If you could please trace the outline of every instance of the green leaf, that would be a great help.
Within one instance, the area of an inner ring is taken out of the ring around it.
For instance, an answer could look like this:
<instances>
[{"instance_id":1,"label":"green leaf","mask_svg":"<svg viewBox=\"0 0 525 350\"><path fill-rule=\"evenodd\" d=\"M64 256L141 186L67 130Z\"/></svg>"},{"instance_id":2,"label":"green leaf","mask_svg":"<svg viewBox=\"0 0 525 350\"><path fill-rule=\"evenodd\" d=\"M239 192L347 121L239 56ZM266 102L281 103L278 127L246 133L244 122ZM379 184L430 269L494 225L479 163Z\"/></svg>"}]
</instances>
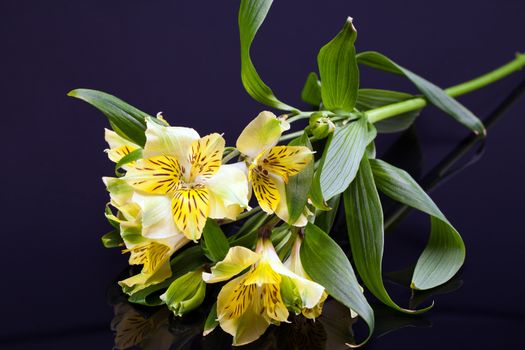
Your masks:
<instances>
[{"instance_id":1,"label":"green leaf","mask_svg":"<svg viewBox=\"0 0 525 350\"><path fill-rule=\"evenodd\" d=\"M409 313L415 313L415 311L405 309L397 305L391 298L385 288L382 277L382 263L384 244L383 211L368 159L365 155L361 161L358 173L354 181L344 193L344 200L349 239L353 257L357 271L370 292L386 305L402 312Z\"/></svg>"},{"instance_id":2,"label":"green leaf","mask_svg":"<svg viewBox=\"0 0 525 350\"><path fill-rule=\"evenodd\" d=\"M211 308L204 325L203 336L206 336L212 332L219 324L219 322L217 318L217 307L216 303L214 303Z\"/></svg>"},{"instance_id":3,"label":"green leaf","mask_svg":"<svg viewBox=\"0 0 525 350\"><path fill-rule=\"evenodd\" d=\"M121 236L120 237L120 232L118 229L112 231L105 234L101 237L101 240L105 248L113 248L122 246L124 243Z\"/></svg>"},{"instance_id":4,"label":"green leaf","mask_svg":"<svg viewBox=\"0 0 525 350\"><path fill-rule=\"evenodd\" d=\"M205 255L210 258L213 262L222 261L227 254L230 247L229 242L227 238L220 227L215 220L208 218L206 222L205 226L203 230L203 239L201 242Z\"/></svg>"},{"instance_id":5,"label":"green leaf","mask_svg":"<svg viewBox=\"0 0 525 350\"><path fill-rule=\"evenodd\" d=\"M471 130L476 134L486 136L486 131L484 125L476 116L460 103L434 84L419 76L394 62L385 56L377 52L370 51L360 53L356 56L359 63L375 68L389 72L403 75L411 81L431 103Z\"/></svg>"},{"instance_id":6,"label":"green leaf","mask_svg":"<svg viewBox=\"0 0 525 350\"><path fill-rule=\"evenodd\" d=\"M322 192L323 198L327 200L344 191L354 179L368 142L368 130L366 118L361 118L356 121L349 124L343 127L336 128L333 137L327 146L326 157L323 162L322 169L320 175L320 185Z\"/></svg>"},{"instance_id":7,"label":"green leaf","mask_svg":"<svg viewBox=\"0 0 525 350\"><path fill-rule=\"evenodd\" d=\"M321 87L320 82L316 73L312 71L308 76L304 86L301 93L301 99L305 102L313 106L319 107L322 101L321 98Z\"/></svg>"},{"instance_id":8,"label":"green leaf","mask_svg":"<svg viewBox=\"0 0 525 350\"><path fill-rule=\"evenodd\" d=\"M242 82L247 92L256 100L266 105L282 110L296 110L296 108L290 106L278 100L269 87L262 81L255 68L251 60L250 53L250 49L255 36L258 30L265 18L272 4L273 0L241 0L240 10L239 11L238 22L240 34L241 56L241 76Z\"/></svg>"},{"instance_id":9,"label":"green leaf","mask_svg":"<svg viewBox=\"0 0 525 350\"><path fill-rule=\"evenodd\" d=\"M145 134L146 125L145 118L150 117L149 115L143 112L121 100L111 95L100 91L87 89L76 89L68 93L68 96L74 97L85 101L100 110L109 120L111 126L114 131L121 136L137 144L142 147L145 143L146 139Z\"/></svg>"},{"instance_id":10,"label":"green leaf","mask_svg":"<svg viewBox=\"0 0 525 350\"><path fill-rule=\"evenodd\" d=\"M416 265L412 281L412 289L423 290L433 288L450 280L459 270L465 260L465 246L459 234L425 192L406 171L395 167L381 160L371 160L371 166L377 186L381 192L395 200L431 215L431 232L429 241Z\"/></svg>"},{"instance_id":11,"label":"green leaf","mask_svg":"<svg viewBox=\"0 0 525 350\"><path fill-rule=\"evenodd\" d=\"M401 92L387 90L373 89L359 89L356 106L360 111L365 111L376 108L410 99L416 97L413 95ZM374 124L379 133L393 133L402 131L408 129L413 123L420 113L420 110L404 113L397 116L380 121Z\"/></svg>"},{"instance_id":12,"label":"green leaf","mask_svg":"<svg viewBox=\"0 0 525 350\"><path fill-rule=\"evenodd\" d=\"M352 19L348 18L343 28L334 39L320 49L317 60L322 84L321 88L322 100L324 107L329 110L351 112L355 105L359 83L359 72L357 64L354 43L357 37L357 33L352 23Z\"/></svg>"},{"instance_id":13,"label":"green leaf","mask_svg":"<svg viewBox=\"0 0 525 350\"><path fill-rule=\"evenodd\" d=\"M289 214L289 222L294 223L300 216L303 212L308 200L308 196L313 179L314 167L314 163L312 160L301 172L294 176L290 177L285 187L286 191L287 203ZM305 146L312 150L312 146L306 133L303 133L303 135L293 140L288 144L291 146Z\"/></svg>"},{"instance_id":14,"label":"green leaf","mask_svg":"<svg viewBox=\"0 0 525 350\"><path fill-rule=\"evenodd\" d=\"M347 257L337 243L329 237L326 233L316 226L310 223L306 225L304 241L301 246L300 257L306 272L314 281L324 286L326 290L332 297L357 313L367 324L369 328L369 335L365 341L369 339L374 327L374 315L373 311L362 292L352 267Z\"/></svg>"},{"instance_id":15,"label":"green leaf","mask_svg":"<svg viewBox=\"0 0 525 350\"><path fill-rule=\"evenodd\" d=\"M175 279L189 272L199 268L209 261L204 256L201 246L197 245L188 248L180 253L176 253L175 257L170 262L172 272L172 276L166 280L158 284L147 287L131 295L128 300L130 302L150 306L157 306L163 303L160 297L161 293L160 292L165 290Z\"/></svg>"},{"instance_id":16,"label":"green leaf","mask_svg":"<svg viewBox=\"0 0 525 350\"><path fill-rule=\"evenodd\" d=\"M124 173L120 172L119 169L123 167L125 165L135 161L141 158L142 158L142 149L137 149L127 154L118 161L115 166L115 174L119 177L124 175Z\"/></svg>"}]
</instances>

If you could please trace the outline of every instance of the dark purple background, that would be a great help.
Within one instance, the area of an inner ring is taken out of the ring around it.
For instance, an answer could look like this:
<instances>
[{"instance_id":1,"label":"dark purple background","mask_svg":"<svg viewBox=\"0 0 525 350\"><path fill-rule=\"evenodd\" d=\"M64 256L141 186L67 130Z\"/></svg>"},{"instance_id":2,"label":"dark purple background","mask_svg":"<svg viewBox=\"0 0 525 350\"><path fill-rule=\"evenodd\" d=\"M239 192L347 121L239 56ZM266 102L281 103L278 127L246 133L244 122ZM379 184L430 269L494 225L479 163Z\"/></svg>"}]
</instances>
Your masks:
<instances>
[{"instance_id":1,"label":"dark purple background","mask_svg":"<svg viewBox=\"0 0 525 350\"><path fill-rule=\"evenodd\" d=\"M247 96L241 85L237 23L238 1L139 1L131 0L49 1L3 0L0 4L0 88L2 107L4 158L2 162L2 284L0 342L1 349L110 349L113 341L108 325L113 313L105 299L106 288L127 263L117 250L104 250L98 238L110 229L102 215L107 196L100 177L112 174L112 165L104 154L103 128L108 124L103 116L85 103L66 97L68 91L82 86L107 91L152 114L162 111L171 124L194 127L202 134L219 130L231 144L244 125L264 107ZM476 1L469 0L414 1L276 0L252 48L255 66L280 99L302 107L298 94L309 71L315 70L317 50L337 33L348 15L353 16L359 32L357 50L377 50L441 86L449 86L481 74L513 58L515 51L525 50L523 18L525 7L523 0ZM524 288L523 170L525 166L522 137L525 124L525 98L520 99L488 134L484 157L431 195L464 237L467 247L467 262L463 274L464 286L457 292L436 298L436 307L428 316L435 325L428 329L406 329L374 340L369 348L447 349L484 348L494 344L521 346L525 312L523 304ZM430 107L417 122L427 170L468 132ZM405 262L413 262L427 237L427 222L412 214L395 236L387 237L385 270L401 268ZM524 77L523 71L461 100L483 119ZM396 88L414 92L412 87L401 79L364 70L361 87Z\"/></svg>"}]
</instances>

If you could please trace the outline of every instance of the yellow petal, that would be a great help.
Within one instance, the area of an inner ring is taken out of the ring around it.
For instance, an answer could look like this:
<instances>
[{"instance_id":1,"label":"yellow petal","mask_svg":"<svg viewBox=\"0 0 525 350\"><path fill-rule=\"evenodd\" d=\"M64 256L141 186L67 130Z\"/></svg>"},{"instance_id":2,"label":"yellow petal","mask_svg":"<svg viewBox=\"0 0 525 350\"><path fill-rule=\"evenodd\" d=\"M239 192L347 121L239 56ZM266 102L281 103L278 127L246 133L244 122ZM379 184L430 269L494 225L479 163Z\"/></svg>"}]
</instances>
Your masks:
<instances>
[{"instance_id":1,"label":"yellow petal","mask_svg":"<svg viewBox=\"0 0 525 350\"><path fill-rule=\"evenodd\" d=\"M305 214L301 214L295 222L290 222L289 212L288 207L287 200L286 189L284 181L281 177L278 177L275 182L279 195L279 201L275 210L275 214L281 219L290 225L298 227L305 227L308 221ZM307 209L304 210L307 211Z\"/></svg>"},{"instance_id":2,"label":"yellow petal","mask_svg":"<svg viewBox=\"0 0 525 350\"><path fill-rule=\"evenodd\" d=\"M109 146L109 148L107 151L109 159L116 163L122 159L126 155L139 148L139 146L130 141L125 139L112 130L105 129L105 139Z\"/></svg>"},{"instance_id":3,"label":"yellow petal","mask_svg":"<svg viewBox=\"0 0 525 350\"><path fill-rule=\"evenodd\" d=\"M324 303L329 295L325 292L324 292L319 302L312 308L304 308L300 311L305 317L311 319L315 319L319 317L322 313L324 305Z\"/></svg>"},{"instance_id":4,"label":"yellow petal","mask_svg":"<svg viewBox=\"0 0 525 350\"><path fill-rule=\"evenodd\" d=\"M280 176L287 182L289 176L297 175L301 170L305 168L308 163L312 161L313 157L313 153L309 148L302 146L275 146L265 153L263 153L257 157L256 164L269 172Z\"/></svg>"},{"instance_id":5,"label":"yellow petal","mask_svg":"<svg viewBox=\"0 0 525 350\"><path fill-rule=\"evenodd\" d=\"M281 199L278 187L279 179L274 176L260 166L257 166L252 164L249 169L249 179L252 185L253 191L261 207L266 213L271 214L275 211Z\"/></svg>"},{"instance_id":6,"label":"yellow petal","mask_svg":"<svg viewBox=\"0 0 525 350\"><path fill-rule=\"evenodd\" d=\"M150 119L146 118L147 128L145 133L146 137L146 143L144 147L143 154L145 158L161 155L169 155L178 159L182 166L189 169L189 158L191 154L191 145L195 140L199 139L199 135L193 128L179 127L173 127L161 125Z\"/></svg>"},{"instance_id":7,"label":"yellow petal","mask_svg":"<svg viewBox=\"0 0 525 350\"><path fill-rule=\"evenodd\" d=\"M204 185L194 185L192 186L187 186L181 187L173 192L172 207L173 217L178 228L187 238L196 241L200 238L208 216L209 214L209 191Z\"/></svg>"},{"instance_id":8,"label":"yellow petal","mask_svg":"<svg viewBox=\"0 0 525 350\"><path fill-rule=\"evenodd\" d=\"M135 166L129 170L125 177L129 184L136 189L147 193L162 194L173 192L178 188L181 176L181 166L176 158L169 156L156 156L149 158L139 160Z\"/></svg>"},{"instance_id":9,"label":"yellow petal","mask_svg":"<svg viewBox=\"0 0 525 350\"><path fill-rule=\"evenodd\" d=\"M272 113L267 111L263 111L245 127L238 139L236 144L237 148L241 153L253 158L262 151L266 150L276 145L282 133L281 121Z\"/></svg>"},{"instance_id":10,"label":"yellow petal","mask_svg":"<svg viewBox=\"0 0 525 350\"><path fill-rule=\"evenodd\" d=\"M179 235L185 238L175 224L172 214L172 203L170 195L154 195L135 192L133 196L133 202L140 206L141 212L142 235L147 238L154 239L163 239L177 236Z\"/></svg>"},{"instance_id":11,"label":"yellow petal","mask_svg":"<svg viewBox=\"0 0 525 350\"><path fill-rule=\"evenodd\" d=\"M203 280L207 283L214 283L227 280L238 274L250 266L256 263L260 258L260 254L256 253L249 249L241 246L235 246L230 248L225 258L221 261L211 268L211 273L203 273Z\"/></svg>"},{"instance_id":12,"label":"yellow petal","mask_svg":"<svg viewBox=\"0 0 525 350\"><path fill-rule=\"evenodd\" d=\"M235 164L230 164L222 165L216 174L205 183L210 192L210 217L220 219L224 218L235 219L237 215L241 213L243 209L248 207L249 196L250 194L247 176L246 176L244 163L239 163Z\"/></svg>"},{"instance_id":13,"label":"yellow petal","mask_svg":"<svg viewBox=\"0 0 525 350\"><path fill-rule=\"evenodd\" d=\"M190 181L192 182L210 178L217 173L222 163L222 158L224 150L225 142L224 138L221 135L214 133L193 142L191 148L191 164Z\"/></svg>"},{"instance_id":14,"label":"yellow petal","mask_svg":"<svg viewBox=\"0 0 525 350\"><path fill-rule=\"evenodd\" d=\"M131 252L129 263L131 265L144 265L142 273L150 274L158 270L159 266L169 259L170 255L170 248L163 244L153 241L149 241L144 243L139 244L129 249L124 250L123 253Z\"/></svg>"},{"instance_id":15,"label":"yellow petal","mask_svg":"<svg viewBox=\"0 0 525 350\"><path fill-rule=\"evenodd\" d=\"M234 319L239 318L256 299L258 295L257 290L257 286L254 284L245 284L245 278L239 281L232 290L227 289L220 309L218 309L218 318L224 320Z\"/></svg>"},{"instance_id":16,"label":"yellow petal","mask_svg":"<svg viewBox=\"0 0 525 350\"><path fill-rule=\"evenodd\" d=\"M247 306L243 306L244 311L238 318L233 318L223 317L227 315L226 307L230 304L234 292L241 284L245 277L244 275L234 279L226 284L219 293L217 300L217 313L220 325L223 330L233 336L233 345L238 346L247 344L256 340L264 333L270 324L266 316L261 315L257 300L258 294L249 301Z\"/></svg>"}]
</instances>

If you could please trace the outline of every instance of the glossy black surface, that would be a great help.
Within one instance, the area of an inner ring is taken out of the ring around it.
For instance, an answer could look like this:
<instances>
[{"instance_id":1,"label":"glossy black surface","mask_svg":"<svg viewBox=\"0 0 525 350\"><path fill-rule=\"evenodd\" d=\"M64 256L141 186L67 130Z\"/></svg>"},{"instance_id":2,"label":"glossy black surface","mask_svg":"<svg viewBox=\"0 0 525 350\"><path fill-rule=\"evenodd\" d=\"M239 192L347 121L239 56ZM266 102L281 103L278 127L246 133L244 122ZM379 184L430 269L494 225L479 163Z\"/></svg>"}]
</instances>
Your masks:
<instances>
[{"instance_id":1,"label":"glossy black surface","mask_svg":"<svg viewBox=\"0 0 525 350\"><path fill-rule=\"evenodd\" d=\"M106 294L118 274L126 267L126 257L102 247L98 238L109 229L102 214L107 196L100 176L113 174L112 166L103 152L105 119L94 108L65 96L72 88L87 87L111 92L151 114L161 111L172 124L195 127L202 135L212 131L223 132L231 144L244 125L264 107L250 99L240 84L238 35L236 27L237 1L64 1L3 0L0 4L0 81L4 154L2 162L2 281L0 349L110 349L114 344L109 325L114 313ZM467 247L467 261L456 281L462 287L450 293L436 296L434 310L415 320L390 314L383 329L414 323L418 328L406 328L372 339L369 349L442 349L487 348L497 344L511 349L521 347L525 312L522 299L525 293L523 248L525 239L522 223L524 190L522 185L525 162L523 143L525 97L520 97L490 129L483 145L475 144L451 169L460 169L472 159L477 161L443 181L431 192L432 197L463 236ZM281 99L300 106L299 93L308 72L315 69L317 50L339 30L348 14L354 17L359 33L358 50L375 49L444 87L472 78L513 58L514 51L523 51L523 16L525 5L522 0L478 1L332 1L276 1L254 44L252 57L261 75ZM433 108L427 109L415 124L422 154L421 161L412 135L404 135L409 141L388 157L430 185L436 166L461 143L467 131ZM386 239L384 271L396 271L413 264L428 235L428 219L413 212ZM525 76L523 71L490 87L460 99L484 120L518 86ZM394 76L363 70L362 87L393 88L414 92L410 84ZM399 136L387 135L378 140L378 154L383 156ZM401 304L408 301L407 291L388 285ZM365 333L357 324L357 336Z\"/></svg>"}]
</instances>

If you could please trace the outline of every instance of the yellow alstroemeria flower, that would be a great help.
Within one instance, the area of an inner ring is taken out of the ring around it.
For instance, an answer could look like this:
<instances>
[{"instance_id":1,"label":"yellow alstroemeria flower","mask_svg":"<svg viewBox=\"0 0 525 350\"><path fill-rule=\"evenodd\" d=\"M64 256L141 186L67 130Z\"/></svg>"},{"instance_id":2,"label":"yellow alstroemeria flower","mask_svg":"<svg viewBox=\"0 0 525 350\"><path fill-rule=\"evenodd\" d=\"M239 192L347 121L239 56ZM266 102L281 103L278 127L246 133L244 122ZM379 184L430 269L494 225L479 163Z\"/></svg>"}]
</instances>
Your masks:
<instances>
[{"instance_id":1,"label":"yellow alstroemeria flower","mask_svg":"<svg viewBox=\"0 0 525 350\"><path fill-rule=\"evenodd\" d=\"M214 133L201 138L195 130L190 128L163 126L148 118L147 122L146 141L142 154L144 156L128 168L124 179L139 193L145 196L152 196L163 198L158 200L171 203L170 217L177 229L189 239L196 241L200 238L207 218L226 219L233 219L248 206L249 191L247 178L239 164L222 165L222 158L225 142L221 135Z\"/></svg>"},{"instance_id":2,"label":"yellow alstroemeria flower","mask_svg":"<svg viewBox=\"0 0 525 350\"><path fill-rule=\"evenodd\" d=\"M312 280L305 271L300 258L300 249L302 241L301 237L296 237L295 241L290 254L288 258L284 261L284 265L291 271L300 276L308 280ZM295 305L305 317L312 319L319 317L321 315L324 303L328 296L325 290L322 296L317 304L312 307L306 306L301 304L301 299L297 297L293 299L299 301L299 305ZM292 294L297 291L291 291Z\"/></svg>"},{"instance_id":3,"label":"yellow alstroemeria flower","mask_svg":"<svg viewBox=\"0 0 525 350\"><path fill-rule=\"evenodd\" d=\"M228 280L249 267L249 271L233 279L224 286L219 293L217 303L217 317L222 329L233 336L233 345L240 345L247 344L257 339L263 334L270 324L276 324L286 321L289 315L288 310L283 301L281 294L281 282L285 278L292 282L299 294L305 307L313 307L318 304L324 293L324 289L321 285L297 275L283 265L269 239L260 239L254 252L246 248L239 246L232 247L223 261L219 262L211 269L211 273L203 273L203 280L208 283L214 283Z\"/></svg>"},{"instance_id":4,"label":"yellow alstroemeria flower","mask_svg":"<svg viewBox=\"0 0 525 350\"><path fill-rule=\"evenodd\" d=\"M290 177L298 174L313 158L313 152L305 146L276 146L283 131L289 129L289 124L285 121L278 118L271 112L263 111L252 121L246 127L238 138L236 146L240 153L244 154L249 165L248 176L254 192L260 206L268 214L274 213L283 220L294 226L305 226L307 222L306 216L302 215L296 222L289 222L289 215L287 206L285 185Z\"/></svg>"},{"instance_id":5,"label":"yellow alstroemeria flower","mask_svg":"<svg viewBox=\"0 0 525 350\"><path fill-rule=\"evenodd\" d=\"M143 265L142 271L138 274L119 282L125 289L128 294L132 294L146 287L163 281L171 276L171 270L169 261L172 254L190 241L181 233L177 230L171 216L171 203L160 196L145 196L138 193L123 179L106 177L102 179L106 185L111 197L111 205L118 210L117 216L107 215L111 220L119 224L120 233L126 246L124 253L130 253L129 264L134 265Z\"/></svg>"}]
</instances>

